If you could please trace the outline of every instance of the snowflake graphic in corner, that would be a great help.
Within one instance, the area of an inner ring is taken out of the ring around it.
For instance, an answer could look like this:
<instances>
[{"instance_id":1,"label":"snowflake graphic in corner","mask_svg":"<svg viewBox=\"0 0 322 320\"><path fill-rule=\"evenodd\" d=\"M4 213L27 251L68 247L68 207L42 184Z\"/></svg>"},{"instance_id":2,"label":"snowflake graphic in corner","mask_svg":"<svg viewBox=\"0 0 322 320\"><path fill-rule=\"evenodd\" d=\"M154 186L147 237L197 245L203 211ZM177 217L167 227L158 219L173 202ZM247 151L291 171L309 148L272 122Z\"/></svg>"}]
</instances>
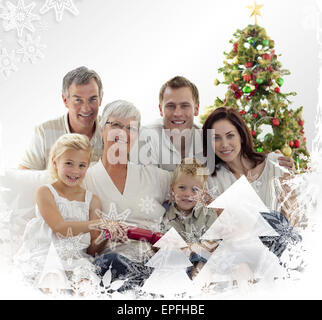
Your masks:
<instances>
[{"instance_id":1,"label":"snowflake graphic in corner","mask_svg":"<svg viewBox=\"0 0 322 320\"><path fill-rule=\"evenodd\" d=\"M25 6L24 0L19 0L16 6L9 1L6 2L6 7L3 9L5 13L0 14L0 18L4 20L3 25L5 31L16 30L18 35L18 37L22 37L24 29L30 30L28 31L33 32L36 30L31 22L40 20L40 16L35 14L31 12L35 6L35 3L33 2Z\"/></svg>"},{"instance_id":2,"label":"snowflake graphic in corner","mask_svg":"<svg viewBox=\"0 0 322 320\"><path fill-rule=\"evenodd\" d=\"M66 236L60 235L62 234L57 233L58 240L56 245L58 253L61 259L66 260L68 265L72 265L74 259L78 259L82 258L80 252L87 247L86 246L85 244L80 242L83 236L83 234L82 233L76 236L73 236L72 229L68 228L67 234Z\"/></svg>"},{"instance_id":3,"label":"snowflake graphic in corner","mask_svg":"<svg viewBox=\"0 0 322 320\"><path fill-rule=\"evenodd\" d=\"M46 46L42 44L40 44L40 36L39 36L35 39L33 39L31 35L28 33L25 40L22 39L17 41L21 46L21 48L15 51L17 52L15 53L22 54L22 61L27 63L28 59L32 64L36 63L37 59L43 59L44 57L42 50L46 48Z\"/></svg>"},{"instance_id":4,"label":"snowflake graphic in corner","mask_svg":"<svg viewBox=\"0 0 322 320\"><path fill-rule=\"evenodd\" d=\"M153 213L153 212L155 209L156 204L154 203L154 199L147 196L145 198L141 198L139 205L141 209L141 212L143 212L147 214Z\"/></svg>"},{"instance_id":5,"label":"snowflake graphic in corner","mask_svg":"<svg viewBox=\"0 0 322 320\"><path fill-rule=\"evenodd\" d=\"M46 2L42 7L40 10L40 13L43 14L49 11L49 10L54 9L56 14L56 21L58 22L62 21L63 14L65 9L74 14L74 15L78 15L80 13L79 12L77 8L73 2L73 0L46 0Z\"/></svg>"},{"instance_id":6,"label":"snowflake graphic in corner","mask_svg":"<svg viewBox=\"0 0 322 320\"><path fill-rule=\"evenodd\" d=\"M10 74L17 71L18 69L18 67L16 65L16 59L14 50L13 49L9 54L6 48L2 48L0 52L0 71L6 79L10 76Z\"/></svg>"}]
</instances>

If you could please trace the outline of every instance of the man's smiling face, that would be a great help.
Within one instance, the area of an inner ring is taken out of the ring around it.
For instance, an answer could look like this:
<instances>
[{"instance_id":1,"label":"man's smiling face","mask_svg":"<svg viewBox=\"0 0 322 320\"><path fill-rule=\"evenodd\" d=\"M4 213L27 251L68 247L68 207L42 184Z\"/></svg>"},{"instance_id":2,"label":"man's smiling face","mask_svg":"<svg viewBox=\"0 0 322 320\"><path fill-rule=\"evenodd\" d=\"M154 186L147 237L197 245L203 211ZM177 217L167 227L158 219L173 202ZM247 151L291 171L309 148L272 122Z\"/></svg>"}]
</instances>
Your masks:
<instances>
[{"instance_id":1,"label":"man's smiling face","mask_svg":"<svg viewBox=\"0 0 322 320\"><path fill-rule=\"evenodd\" d=\"M85 129L90 129L94 127L94 124L97 117L99 107L101 103L101 98L99 95L99 91L98 86L95 80L92 78L88 84L80 85L71 84L68 90L69 92L69 97L65 97L63 93L63 100L65 105L68 109L69 117L69 121L72 128L74 132L80 132Z\"/></svg>"},{"instance_id":2,"label":"man's smiling face","mask_svg":"<svg viewBox=\"0 0 322 320\"><path fill-rule=\"evenodd\" d=\"M199 112L199 105L196 105L193 99L192 92L189 87L175 88L175 89L168 87L164 90L163 101L159 106L160 114L163 119L165 129L179 129L181 132L185 129L191 129L193 126L193 122L194 116L197 116Z\"/></svg>"}]
</instances>

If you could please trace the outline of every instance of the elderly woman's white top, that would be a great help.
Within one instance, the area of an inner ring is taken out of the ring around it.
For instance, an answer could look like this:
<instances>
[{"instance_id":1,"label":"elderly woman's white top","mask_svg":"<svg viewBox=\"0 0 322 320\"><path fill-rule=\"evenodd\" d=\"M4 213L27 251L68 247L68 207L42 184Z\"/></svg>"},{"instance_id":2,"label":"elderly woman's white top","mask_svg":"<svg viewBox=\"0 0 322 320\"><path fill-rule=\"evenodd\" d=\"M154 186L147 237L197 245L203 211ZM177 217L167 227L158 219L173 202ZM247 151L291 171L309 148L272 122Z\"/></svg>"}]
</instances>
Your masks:
<instances>
[{"instance_id":1,"label":"elderly woman's white top","mask_svg":"<svg viewBox=\"0 0 322 320\"><path fill-rule=\"evenodd\" d=\"M281 191L280 187L279 178L283 176L283 172L280 167L278 163L278 158L282 155L274 153L267 154L267 156L264 169L262 173L258 178L254 177L249 178L257 179L251 183L252 186L258 195L267 207L272 210L276 210L280 211L279 202L280 191ZM217 171L217 175L213 177L209 176L208 181L208 187L211 193L215 197L227 190L237 179L231 171L223 165Z\"/></svg>"},{"instance_id":2,"label":"elderly woman's white top","mask_svg":"<svg viewBox=\"0 0 322 320\"><path fill-rule=\"evenodd\" d=\"M144 166L128 162L127 167L127 174L125 187L122 195L113 182L103 165L101 160L96 164L88 169L84 182L86 189L90 190L99 197L102 203L102 210L107 218L115 219L115 212L110 212L112 203L116 204L117 217L122 222L142 228L158 232L160 227L160 223L166 209L161 205L168 196L170 187L171 173L153 166ZM140 252L149 248L140 241L133 240L123 244L117 243L115 248L111 248L111 250L123 255L132 260L142 261L144 253ZM125 211L130 209L128 216Z\"/></svg>"}]
</instances>

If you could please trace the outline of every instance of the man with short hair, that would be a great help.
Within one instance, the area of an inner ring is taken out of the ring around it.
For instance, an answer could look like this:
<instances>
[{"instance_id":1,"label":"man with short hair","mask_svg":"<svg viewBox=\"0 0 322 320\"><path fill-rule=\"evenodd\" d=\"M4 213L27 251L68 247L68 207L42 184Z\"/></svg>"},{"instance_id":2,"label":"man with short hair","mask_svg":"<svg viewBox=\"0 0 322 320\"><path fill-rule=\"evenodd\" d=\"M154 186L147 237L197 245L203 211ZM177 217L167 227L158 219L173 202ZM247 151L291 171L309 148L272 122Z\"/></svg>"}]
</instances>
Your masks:
<instances>
[{"instance_id":1,"label":"man with short hair","mask_svg":"<svg viewBox=\"0 0 322 320\"><path fill-rule=\"evenodd\" d=\"M133 147L130 156L130 160L137 163L158 165L161 168L169 171L173 171L183 158L196 158L201 162L205 164L206 160L203 156L202 133L200 127L194 121L194 117L199 115L199 93L196 85L187 79L181 76L176 76L165 83L161 88L159 94L159 110L162 118L153 124L142 127L136 146ZM279 159L279 164L288 169L294 169L294 163L292 158L281 156Z\"/></svg>"},{"instance_id":2,"label":"man with short hair","mask_svg":"<svg viewBox=\"0 0 322 320\"><path fill-rule=\"evenodd\" d=\"M99 108L102 102L103 92L102 82L99 76L96 72L85 67L79 67L67 73L63 79L62 98L65 105L68 111L65 115L53 120L50 120L36 127L29 147L25 152L19 166L20 169L26 169L43 170L47 168L49 153L52 146L61 135L71 133L77 133L86 135L90 140L93 147L93 156L91 161L95 162L99 160L102 154L103 148L102 137L101 139L97 117Z\"/></svg>"},{"instance_id":3,"label":"man with short hair","mask_svg":"<svg viewBox=\"0 0 322 320\"><path fill-rule=\"evenodd\" d=\"M197 87L192 82L185 78L180 76L176 76L168 81L161 87L159 95L159 110L162 118L155 123L145 126L141 130L139 140L137 145L131 153L131 161L138 162L144 164L152 164L157 165L161 168L172 172L183 157L193 157L197 154L202 154L202 134L199 126L194 121L194 117L199 114L199 93Z\"/></svg>"}]
</instances>

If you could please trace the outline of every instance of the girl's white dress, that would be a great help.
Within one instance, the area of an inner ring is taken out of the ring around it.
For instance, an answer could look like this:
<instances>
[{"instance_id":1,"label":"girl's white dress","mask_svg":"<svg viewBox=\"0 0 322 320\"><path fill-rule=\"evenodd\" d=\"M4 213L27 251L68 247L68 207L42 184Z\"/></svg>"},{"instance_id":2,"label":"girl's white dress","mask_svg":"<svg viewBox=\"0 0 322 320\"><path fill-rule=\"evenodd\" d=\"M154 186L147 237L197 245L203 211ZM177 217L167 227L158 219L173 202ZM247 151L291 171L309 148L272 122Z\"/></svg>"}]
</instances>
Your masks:
<instances>
[{"instance_id":1,"label":"girl's white dress","mask_svg":"<svg viewBox=\"0 0 322 320\"><path fill-rule=\"evenodd\" d=\"M92 279L96 278L94 265L92 263L93 258L86 253L86 249L90 244L90 232L72 237L71 228L68 232L67 237L65 237L55 234L42 217L37 204L36 206L36 217L31 220L27 225L24 233L22 246L14 257L14 264L22 271L24 278L35 286L39 287L43 287L41 283L47 274L52 273L57 274L59 278L68 281L79 281L82 279ZM86 189L85 202L75 200L71 201L59 195L52 185L46 184L53 195L58 209L65 221L89 221L89 209L92 197L92 193Z\"/></svg>"}]
</instances>

